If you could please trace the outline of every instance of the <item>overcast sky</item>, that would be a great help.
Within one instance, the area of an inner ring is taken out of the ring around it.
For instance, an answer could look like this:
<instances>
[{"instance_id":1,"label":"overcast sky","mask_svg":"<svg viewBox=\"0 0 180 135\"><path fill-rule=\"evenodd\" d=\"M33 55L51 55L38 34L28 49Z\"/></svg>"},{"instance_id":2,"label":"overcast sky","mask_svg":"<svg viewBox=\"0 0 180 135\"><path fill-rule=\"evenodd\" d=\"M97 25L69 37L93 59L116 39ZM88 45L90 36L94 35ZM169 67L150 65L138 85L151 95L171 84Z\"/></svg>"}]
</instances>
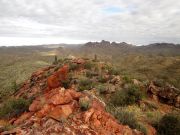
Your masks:
<instances>
[{"instance_id":1,"label":"overcast sky","mask_svg":"<svg viewBox=\"0 0 180 135\"><path fill-rule=\"evenodd\" d=\"M120 42L124 41L129 43L138 44L147 44L157 42L167 42L180 43L180 0L0 0L0 45L18 45L27 44L62 43L81 43L89 41L99 41L103 39L107 40Z\"/></svg>"}]
</instances>

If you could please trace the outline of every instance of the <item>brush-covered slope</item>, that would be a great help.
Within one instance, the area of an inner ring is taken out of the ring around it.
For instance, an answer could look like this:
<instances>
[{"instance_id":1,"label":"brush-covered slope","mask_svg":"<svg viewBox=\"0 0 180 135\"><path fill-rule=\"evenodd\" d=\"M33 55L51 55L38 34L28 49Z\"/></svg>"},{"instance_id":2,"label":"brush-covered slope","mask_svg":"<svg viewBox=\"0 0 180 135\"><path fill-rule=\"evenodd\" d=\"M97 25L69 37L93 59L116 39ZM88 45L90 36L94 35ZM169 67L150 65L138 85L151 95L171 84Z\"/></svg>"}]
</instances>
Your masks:
<instances>
[{"instance_id":1,"label":"brush-covered slope","mask_svg":"<svg viewBox=\"0 0 180 135\"><path fill-rule=\"evenodd\" d=\"M35 134L46 135L50 134L89 135L137 135L144 134L148 135L163 134L164 130L167 134L171 133L173 135L179 131L179 122L180 104L180 90L169 84L160 80L140 81L135 78L131 78L125 75L122 75L119 69L110 63L99 61L97 57L93 59L77 58L71 55L71 58L60 59L56 59L51 66L44 68L33 73L29 79L23 83L24 84L10 96L0 104L0 131L2 135L13 134L23 134L28 135ZM173 122L175 126L171 126Z\"/></svg>"},{"instance_id":2,"label":"brush-covered slope","mask_svg":"<svg viewBox=\"0 0 180 135\"><path fill-rule=\"evenodd\" d=\"M87 88L77 87L78 83L78 75L83 77L86 65L88 67L85 60L81 59L70 59L72 60L57 61L51 66L37 71L33 73L31 77L8 99L1 104L0 117L0 131L2 135L14 134L23 135L40 134L45 135L52 134L85 135L101 135L99 134L106 135L111 134L126 135L124 134L133 135L138 135L142 134L142 133L118 122L112 115L105 111L105 103L98 98L90 92L83 90L88 90Z\"/></svg>"}]
</instances>

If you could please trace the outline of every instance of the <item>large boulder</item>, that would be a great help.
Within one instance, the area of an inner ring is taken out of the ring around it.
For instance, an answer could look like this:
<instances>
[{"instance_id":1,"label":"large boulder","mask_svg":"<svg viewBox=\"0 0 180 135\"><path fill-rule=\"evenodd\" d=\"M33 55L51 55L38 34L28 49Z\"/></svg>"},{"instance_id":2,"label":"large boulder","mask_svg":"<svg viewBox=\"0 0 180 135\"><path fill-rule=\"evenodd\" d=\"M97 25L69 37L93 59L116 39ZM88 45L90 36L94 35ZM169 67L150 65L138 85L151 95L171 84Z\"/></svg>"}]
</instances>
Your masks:
<instances>
[{"instance_id":1,"label":"large boulder","mask_svg":"<svg viewBox=\"0 0 180 135\"><path fill-rule=\"evenodd\" d=\"M158 100L164 103L166 103L170 105L174 105L174 106L179 108L180 106L180 90L172 86L168 85L167 85L163 87L157 86L152 82L151 83L149 86L147 91L150 96L156 100Z\"/></svg>"}]
</instances>

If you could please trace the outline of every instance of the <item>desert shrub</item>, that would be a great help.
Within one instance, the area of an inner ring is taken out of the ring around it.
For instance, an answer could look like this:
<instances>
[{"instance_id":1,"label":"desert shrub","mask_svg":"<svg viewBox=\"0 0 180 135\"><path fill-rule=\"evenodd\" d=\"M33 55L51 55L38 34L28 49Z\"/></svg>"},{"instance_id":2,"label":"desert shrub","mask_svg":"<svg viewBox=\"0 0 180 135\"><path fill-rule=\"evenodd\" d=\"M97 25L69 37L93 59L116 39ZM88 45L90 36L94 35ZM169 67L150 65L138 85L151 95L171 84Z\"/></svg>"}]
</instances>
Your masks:
<instances>
[{"instance_id":1,"label":"desert shrub","mask_svg":"<svg viewBox=\"0 0 180 135\"><path fill-rule=\"evenodd\" d=\"M108 73L111 75L119 75L120 74L120 70L117 69L112 67L113 68L109 68Z\"/></svg>"},{"instance_id":2,"label":"desert shrub","mask_svg":"<svg viewBox=\"0 0 180 135\"><path fill-rule=\"evenodd\" d=\"M15 92L16 92L20 89L21 85L22 84L17 84L16 80L15 82L14 80L11 85L11 87L14 93Z\"/></svg>"},{"instance_id":3,"label":"desert shrub","mask_svg":"<svg viewBox=\"0 0 180 135\"><path fill-rule=\"evenodd\" d=\"M106 93L107 91L107 86L104 84L99 84L96 88L99 93L102 94Z\"/></svg>"},{"instance_id":4,"label":"desert shrub","mask_svg":"<svg viewBox=\"0 0 180 135\"><path fill-rule=\"evenodd\" d=\"M66 80L61 81L62 85L65 89L67 89L71 86L70 85L71 80L70 79L66 79Z\"/></svg>"},{"instance_id":5,"label":"desert shrub","mask_svg":"<svg viewBox=\"0 0 180 135\"><path fill-rule=\"evenodd\" d=\"M121 106L130 105L135 103L142 99L142 94L138 87L132 85L132 86L126 89L125 89L118 91L117 91L112 95L110 100L112 101L110 102L116 106Z\"/></svg>"},{"instance_id":6,"label":"desert shrub","mask_svg":"<svg viewBox=\"0 0 180 135\"><path fill-rule=\"evenodd\" d=\"M126 76L123 77L124 83L132 83L132 81L130 77Z\"/></svg>"},{"instance_id":7,"label":"desert shrub","mask_svg":"<svg viewBox=\"0 0 180 135\"><path fill-rule=\"evenodd\" d=\"M92 62L88 61L84 64L84 68L86 69L90 69L89 70L93 68L94 66L94 64Z\"/></svg>"},{"instance_id":8,"label":"desert shrub","mask_svg":"<svg viewBox=\"0 0 180 135\"><path fill-rule=\"evenodd\" d=\"M96 72L90 71L86 71L86 77L91 78L94 76L98 76L98 73Z\"/></svg>"},{"instance_id":9,"label":"desert shrub","mask_svg":"<svg viewBox=\"0 0 180 135\"><path fill-rule=\"evenodd\" d=\"M80 80L79 83L79 88L78 86L79 91L88 90L94 87L94 84L92 80L91 82L91 80L87 78L84 78Z\"/></svg>"},{"instance_id":10,"label":"desert shrub","mask_svg":"<svg viewBox=\"0 0 180 135\"><path fill-rule=\"evenodd\" d=\"M146 135L147 135L147 130L145 126L141 123L138 123L136 129L140 131Z\"/></svg>"},{"instance_id":11,"label":"desert shrub","mask_svg":"<svg viewBox=\"0 0 180 135\"><path fill-rule=\"evenodd\" d=\"M63 80L61 80L62 86L66 89L70 88L70 87L72 84L73 76L73 72L71 72L67 74L67 78Z\"/></svg>"},{"instance_id":12,"label":"desert shrub","mask_svg":"<svg viewBox=\"0 0 180 135\"><path fill-rule=\"evenodd\" d=\"M80 98L79 103L81 110L85 111L88 110L88 109L90 105L90 100L86 98Z\"/></svg>"},{"instance_id":13,"label":"desert shrub","mask_svg":"<svg viewBox=\"0 0 180 135\"><path fill-rule=\"evenodd\" d=\"M70 63L69 66L69 70L72 71L77 70L79 67L79 65L75 63Z\"/></svg>"},{"instance_id":14,"label":"desert shrub","mask_svg":"<svg viewBox=\"0 0 180 135\"><path fill-rule=\"evenodd\" d=\"M102 75L101 75L99 76L98 77L98 81L101 83L106 83L108 80L108 78L106 78Z\"/></svg>"},{"instance_id":15,"label":"desert shrub","mask_svg":"<svg viewBox=\"0 0 180 135\"><path fill-rule=\"evenodd\" d=\"M159 122L157 126L157 130L158 134L163 135L178 135L180 132L180 116L177 114L166 114L166 116L165 114Z\"/></svg>"},{"instance_id":16,"label":"desert shrub","mask_svg":"<svg viewBox=\"0 0 180 135\"><path fill-rule=\"evenodd\" d=\"M124 111L121 109L119 109L119 110L115 112L115 117L121 124L126 125L127 125L131 128L136 129L144 133L145 134L147 134L147 131L145 127L140 123L138 121L136 118L134 113L132 112Z\"/></svg>"},{"instance_id":17,"label":"desert shrub","mask_svg":"<svg viewBox=\"0 0 180 135\"><path fill-rule=\"evenodd\" d=\"M154 84L159 87L163 87L165 85L165 81L161 79L157 79L153 81Z\"/></svg>"},{"instance_id":18,"label":"desert shrub","mask_svg":"<svg viewBox=\"0 0 180 135\"><path fill-rule=\"evenodd\" d=\"M157 110L158 108L157 104L153 102L149 102L151 101L147 102L146 101L146 105L145 110Z\"/></svg>"},{"instance_id":19,"label":"desert shrub","mask_svg":"<svg viewBox=\"0 0 180 135\"><path fill-rule=\"evenodd\" d=\"M156 111L152 112L147 112L146 114L148 123L157 128L158 123L163 116L160 112Z\"/></svg>"},{"instance_id":20,"label":"desert shrub","mask_svg":"<svg viewBox=\"0 0 180 135\"><path fill-rule=\"evenodd\" d=\"M5 102L0 108L0 118L8 118L8 119L13 117L18 116L25 111L28 110L29 104L30 106L31 101L23 99L24 98L19 98L21 99L10 99Z\"/></svg>"},{"instance_id":21,"label":"desert shrub","mask_svg":"<svg viewBox=\"0 0 180 135\"><path fill-rule=\"evenodd\" d=\"M4 88L0 90L0 102L4 101L7 97L8 95L12 94L12 90L10 89L6 89Z\"/></svg>"}]
</instances>

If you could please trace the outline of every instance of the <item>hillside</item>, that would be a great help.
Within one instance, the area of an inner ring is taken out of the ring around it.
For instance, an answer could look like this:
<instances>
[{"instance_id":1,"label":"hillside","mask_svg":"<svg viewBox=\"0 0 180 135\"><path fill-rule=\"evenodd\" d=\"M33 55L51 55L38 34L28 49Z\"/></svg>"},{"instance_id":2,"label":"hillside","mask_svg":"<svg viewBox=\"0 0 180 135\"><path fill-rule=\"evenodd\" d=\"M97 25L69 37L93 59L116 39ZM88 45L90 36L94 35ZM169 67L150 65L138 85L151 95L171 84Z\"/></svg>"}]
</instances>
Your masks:
<instances>
[{"instance_id":1,"label":"hillside","mask_svg":"<svg viewBox=\"0 0 180 135\"><path fill-rule=\"evenodd\" d=\"M136 135L144 134L153 135L163 132L164 130L169 133L169 128L161 126L161 121L166 117L171 116L179 121L179 116L176 115L180 113L179 107L180 109L180 90L168 84L164 84L158 81L142 82L134 78L130 78L121 74L117 68L111 64L100 61L95 57L95 59L85 59L72 57L74 58L56 59L50 67L43 68L33 73L29 79L28 79L7 98L3 100L0 105L0 131L2 135L13 134L60 134L81 134L85 135L92 134L100 134L105 135L109 134ZM179 123L175 123L175 128L170 130L174 133L179 131ZM171 124L171 119L167 122Z\"/></svg>"}]
</instances>

